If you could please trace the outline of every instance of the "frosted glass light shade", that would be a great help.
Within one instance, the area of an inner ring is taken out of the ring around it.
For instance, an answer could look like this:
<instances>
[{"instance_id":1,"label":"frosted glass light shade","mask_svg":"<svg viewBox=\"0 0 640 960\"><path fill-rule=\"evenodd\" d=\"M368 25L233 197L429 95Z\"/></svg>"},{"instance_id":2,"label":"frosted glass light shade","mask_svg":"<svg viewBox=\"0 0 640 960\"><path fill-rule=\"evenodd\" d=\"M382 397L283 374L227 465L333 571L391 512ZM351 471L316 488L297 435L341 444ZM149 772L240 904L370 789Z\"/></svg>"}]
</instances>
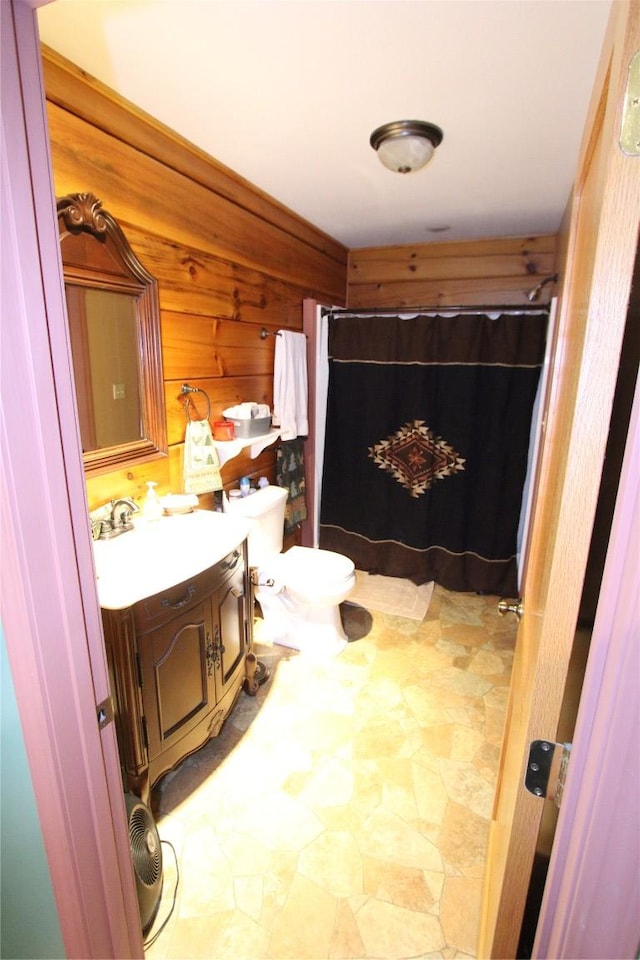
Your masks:
<instances>
[{"instance_id":1,"label":"frosted glass light shade","mask_svg":"<svg viewBox=\"0 0 640 960\"><path fill-rule=\"evenodd\" d=\"M421 169L430 161L436 148L442 140L443 134L440 128L422 121L397 121L378 128L372 133L370 140L371 146L376 150L383 165L394 172L407 173Z\"/></svg>"},{"instance_id":2,"label":"frosted glass light shade","mask_svg":"<svg viewBox=\"0 0 640 960\"><path fill-rule=\"evenodd\" d=\"M408 136L395 138L385 141L378 149L378 156L383 165L393 171L404 173L414 171L422 168L432 159L434 148L430 141L418 137Z\"/></svg>"}]
</instances>

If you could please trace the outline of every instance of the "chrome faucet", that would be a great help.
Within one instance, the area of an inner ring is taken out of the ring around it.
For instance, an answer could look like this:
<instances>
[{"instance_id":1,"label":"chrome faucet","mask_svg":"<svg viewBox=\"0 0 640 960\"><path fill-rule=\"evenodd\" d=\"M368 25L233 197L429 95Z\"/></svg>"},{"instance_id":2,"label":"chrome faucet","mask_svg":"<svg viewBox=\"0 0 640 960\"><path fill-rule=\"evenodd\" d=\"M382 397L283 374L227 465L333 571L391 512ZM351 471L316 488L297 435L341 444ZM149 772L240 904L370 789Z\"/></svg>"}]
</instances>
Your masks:
<instances>
[{"instance_id":1,"label":"chrome faucet","mask_svg":"<svg viewBox=\"0 0 640 960\"><path fill-rule=\"evenodd\" d=\"M126 498L121 498L112 501L111 518L111 524L113 529L112 536L125 531L133 529L133 524L131 520L131 514L139 511L139 507L132 499Z\"/></svg>"}]
</instances>

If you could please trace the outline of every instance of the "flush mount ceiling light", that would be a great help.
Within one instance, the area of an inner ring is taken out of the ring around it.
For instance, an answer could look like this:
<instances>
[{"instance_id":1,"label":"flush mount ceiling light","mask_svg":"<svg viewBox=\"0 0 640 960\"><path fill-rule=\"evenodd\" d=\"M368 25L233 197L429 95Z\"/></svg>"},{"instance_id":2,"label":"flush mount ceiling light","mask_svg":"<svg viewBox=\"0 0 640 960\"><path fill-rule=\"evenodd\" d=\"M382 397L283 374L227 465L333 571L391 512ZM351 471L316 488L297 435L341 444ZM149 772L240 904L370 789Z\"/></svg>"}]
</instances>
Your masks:
<instances>
[{"instance_id":1,"label":"flush mount ceiling light","mask_svg":"<svg viewBox=\"0 0 640 960\"><path fill-rule=\"evenodd\" d=\"M436 148L443 140L443 131L437 126L423 121L411 120L389 122L379 127L371 134L370 143L384 166L393 171L401 173L409 173L423 168L431 159Z\"/></svg>"}]
</instances>

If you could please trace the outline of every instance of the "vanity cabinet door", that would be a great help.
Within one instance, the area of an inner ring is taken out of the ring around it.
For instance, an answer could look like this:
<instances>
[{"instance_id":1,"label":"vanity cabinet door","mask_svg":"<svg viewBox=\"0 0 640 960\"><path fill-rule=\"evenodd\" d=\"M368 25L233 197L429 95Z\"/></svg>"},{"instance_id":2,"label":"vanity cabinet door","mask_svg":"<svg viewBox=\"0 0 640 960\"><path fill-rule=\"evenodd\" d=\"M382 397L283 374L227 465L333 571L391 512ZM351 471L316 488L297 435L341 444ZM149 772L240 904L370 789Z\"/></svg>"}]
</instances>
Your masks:
<instances>
[{"instance_id":1,"label":"vanity cabinet door","mask_svg":"<svg viewBox=\"0 0 640 960\"><path fill-rule=\"evenodd\" d=\"M102 611L123 772L126 784L147 802L149 788L164 774L218 733L242 688L245 655L251 640L251 627L247 596L249 584L245 542L212 567L189 580L143 600L123 611Z\"/></svg>"},{"instance_id":2,"label":"vanity cabinet door","mask_svg":"<svg viewBox=\"0 0 640 960\"><path fill-rule=\"evenodd\" d=\"M144 780L148 763L146 735L142 711L139 664L136 652L136 634L132 608L121 610L103 610L102 615L111 693L113 700L117 738L124 780L128 789L133 789Z\"/></svg>"},{"instance_id":3,"label":"vanity cabinet door","mask_svg":"<svg viewBox=\"0 0 640 960\"><path fill-rule=\"evenodd\" d=\"M146 726L149 764L152 769L151 783L159 773L153 772L154 762L162 755L162 769L170 769L180 757L200 745L208 734L199 731L196 743L192 746L181 741L199 726L208 713L215 707L216 699L213 643L215 630L212 620L210 599L208 598L137 639L141 670L143 707Z\"/></svg>"},{"instance_id":4,"label":"vanity cabinet door","mask_svg":"<svg viewBox=\"0 0 640 960\"><path fill-rule=\"evenodd\" d=\"M214 642L216 653L216 671L215 676L217 701L220 701L237 679L238 668L243 660L247 648L246 579L246 570L242 551L238 551L233 570L230 577L214 596L213 601L215 605L214 617L216 636Z\"/></svg>"}]
</instances>

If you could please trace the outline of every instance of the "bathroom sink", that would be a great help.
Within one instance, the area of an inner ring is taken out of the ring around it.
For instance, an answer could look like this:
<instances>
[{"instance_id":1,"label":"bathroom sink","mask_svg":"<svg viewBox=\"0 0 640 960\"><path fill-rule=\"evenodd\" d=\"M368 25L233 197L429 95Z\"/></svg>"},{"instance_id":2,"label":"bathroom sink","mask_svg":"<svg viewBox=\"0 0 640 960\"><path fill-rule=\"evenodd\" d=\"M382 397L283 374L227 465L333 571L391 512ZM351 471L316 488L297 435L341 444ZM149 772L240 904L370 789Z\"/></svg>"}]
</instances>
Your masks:
<instances>
[{"instance_id":1,"label":"bathroom sink","mask_svg":"<svg viewBox=\"0 0 640 960\"><path fill-rule=\"evenodd\" d=\"M206 510L197 510L188 514L163 517L154 522L136 520L134 529L110 540L98 540L93 542L98 594L101 607L108 609L124 609L134 603L193 577L222 559L247 537L251 522L243 518L237 518Z\"/></svg>"}]
</instances>

